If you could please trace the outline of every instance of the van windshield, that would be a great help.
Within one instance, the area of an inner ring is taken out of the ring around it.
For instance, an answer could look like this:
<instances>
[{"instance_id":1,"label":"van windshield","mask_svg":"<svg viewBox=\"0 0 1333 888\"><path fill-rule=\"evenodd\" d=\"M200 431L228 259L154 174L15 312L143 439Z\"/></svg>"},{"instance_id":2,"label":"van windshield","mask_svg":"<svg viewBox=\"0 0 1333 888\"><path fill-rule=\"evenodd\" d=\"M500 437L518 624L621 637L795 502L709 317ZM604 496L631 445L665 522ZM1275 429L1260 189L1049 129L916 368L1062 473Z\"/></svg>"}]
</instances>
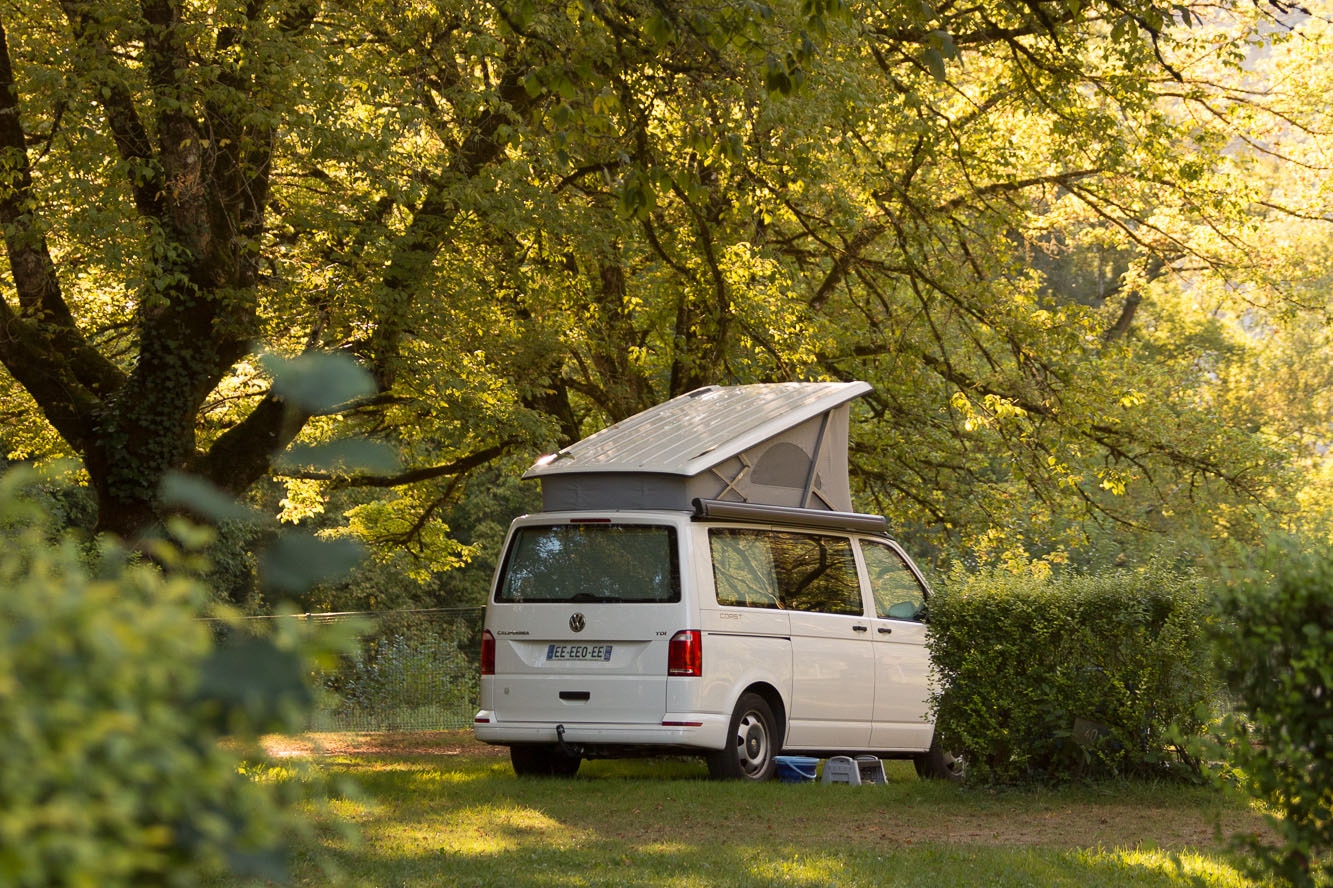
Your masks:
<instances>
[{"instance_id":1,"label":"van windshield","mask_svg":"<svg viewBox=\"0 0 1333 888\"><path fill-rule=\"evenodd\" d=\"M680 601L680 581L675 528L661 525L573 524L522 527L514 534L494 598L499 603L635 602L665 603Z\"/></svg>"}]
</instances>

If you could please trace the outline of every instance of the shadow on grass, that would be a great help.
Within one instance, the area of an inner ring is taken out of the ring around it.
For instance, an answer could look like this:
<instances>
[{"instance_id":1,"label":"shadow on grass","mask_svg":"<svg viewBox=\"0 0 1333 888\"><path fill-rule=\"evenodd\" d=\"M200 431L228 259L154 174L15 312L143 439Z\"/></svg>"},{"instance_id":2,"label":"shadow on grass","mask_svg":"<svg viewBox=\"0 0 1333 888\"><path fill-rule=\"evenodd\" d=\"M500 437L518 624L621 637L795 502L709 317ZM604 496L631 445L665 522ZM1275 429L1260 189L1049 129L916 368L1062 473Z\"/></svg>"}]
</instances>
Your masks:
<instances>
[{"instance_id":1,"label":"shadow on grass","mask_svg":"<svg viewBox=\"0 0 1333 888\"><path fill-rule=\"evenodd\" d=\"M570 845L551 847L521 830L510 835L514 843L505 850L465 853L427 849L383 855L363 852L339 861L353 885L492 886L499 888L549 888L555 884L589 888L677 888L681 886L779 886L865 888L939 888L943 886L992 886L998 888L1136 886L1143 888L1235 888L1249 884L1230 865L1218 859L1193 853L1027 849L930 845L877 850L840 848L825 838L812 836L808 846L737 845L722 837L706 845L663 843L656 847L585 838Z\"/></svg>"},{"instance_id":2,"label":"shadow on grass","mask_svg":"<svg viewBox=\"0 0 1333 888\"><path fill-rule=\"evenodd\" d=\"M358 824L363 840L353 847L330 841L327 847L350 886L445 886L675 888L682 886L1080 886L1147 886L1151 888L1238 888L1248 885L1218 848L1215 829L1206 826L1208 804L1231 816L1244 816L1224 801L1185 788L1132 786L1120 791L992 794L919 781L908 771L892 768L888 785L868 787L707 782L702 764L688 759L588 763L577 779L516 779L504 758L446 757L341 759L326 766L360 785L360 796L340 803L337 812ZM1198 823L1194 833L1169 832L1170 823L1192 816ZM325 884L309 874L297 884Z\"/></svg>"}]
</instances>

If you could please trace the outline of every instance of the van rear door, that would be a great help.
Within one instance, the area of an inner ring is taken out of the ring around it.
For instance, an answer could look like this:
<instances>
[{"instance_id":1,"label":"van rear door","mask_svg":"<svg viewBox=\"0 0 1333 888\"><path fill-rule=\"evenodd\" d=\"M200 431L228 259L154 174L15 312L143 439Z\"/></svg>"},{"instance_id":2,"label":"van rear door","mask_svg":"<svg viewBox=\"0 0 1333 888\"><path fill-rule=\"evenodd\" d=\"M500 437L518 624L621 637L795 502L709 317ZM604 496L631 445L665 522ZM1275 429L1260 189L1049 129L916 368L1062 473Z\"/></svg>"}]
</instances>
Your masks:
<instances>
[{"instance_id":1,"label":"van rear door","mask_svg":"<svg viewBox=\"0 0 1333 888\"><path fill-rule=\"evenodd\" d=\"M607 518L574 518L556 523L517 523L511 532L487 618L487 626L496 639L496 658L490 705L498 722L632 724L659 724L666 709L667 663L670 637L683 627L679 548L675 526L658 523L619 523Z\"/></svg>"}]
</instances>

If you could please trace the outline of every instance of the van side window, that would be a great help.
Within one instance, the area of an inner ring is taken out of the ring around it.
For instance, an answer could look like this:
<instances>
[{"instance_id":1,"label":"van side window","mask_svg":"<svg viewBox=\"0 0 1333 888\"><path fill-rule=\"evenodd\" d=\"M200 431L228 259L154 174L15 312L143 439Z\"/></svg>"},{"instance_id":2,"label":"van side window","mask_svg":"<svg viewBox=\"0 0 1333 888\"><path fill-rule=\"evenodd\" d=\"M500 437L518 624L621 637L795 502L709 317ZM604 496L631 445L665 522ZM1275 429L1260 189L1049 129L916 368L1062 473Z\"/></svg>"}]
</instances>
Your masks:
<instances>
[{"instance_id":1,"label":"van side window","mask_svg":"<svg viewBox=\"0 0 1333 888\"><path fill-rule=\"evenodd\" d=\"M812 534L741 529L713 529L709 534L718 604L854 615L862 615L863 609L851 545L847 538Z\"/></svg>"},{"instance_id":2,"label":"van side window","mask_svg":"<svg viewBox=\"0 0 1333 888\"><path fill-rule=\"evenodd\" d=\"M784 600L789 608L796 610L860 616L864 610L850 542L847 538L793 533L774 534L774 549Z\"/></svg>"},{"instance_id":3,"label":"van side window","mask_svg":"<svg viewBox=\"0 0 1333 888\"><path fill-rule=\"evenodd\" d=\"M924 588L900 555L891 546L863 541L862 550L878 617L887 619L918 620L927 600Z\"/></svg>"},{"instance_id":4,"label":"van side window","mask_svg":"<svg viewBox=\"0 0 1333 888\"><path fill-rule=\"evenodd\" d=\"M768 608L783 608L778 587L776 571L767 535L737 530L716 530L709 536L717 601L721 605Z\"/></svg>"}]
</instances>

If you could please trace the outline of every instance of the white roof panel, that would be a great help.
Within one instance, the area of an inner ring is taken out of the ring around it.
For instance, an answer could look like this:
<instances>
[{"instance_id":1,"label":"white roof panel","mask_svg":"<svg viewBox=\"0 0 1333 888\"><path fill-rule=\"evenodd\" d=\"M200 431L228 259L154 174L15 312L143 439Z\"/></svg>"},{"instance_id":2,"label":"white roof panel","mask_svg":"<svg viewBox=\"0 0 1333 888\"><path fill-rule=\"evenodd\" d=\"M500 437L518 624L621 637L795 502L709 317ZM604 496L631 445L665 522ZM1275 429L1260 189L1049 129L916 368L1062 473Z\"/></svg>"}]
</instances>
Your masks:
<instances>
[{"instance_id":1,"label":"white roof panel","mask_svg":"<svg viewBox=\"0 0 1333 888\"><path fill-rule=\"evenodd\" d=\"M871 390L869 383L795 383L704 387L655 406L615 424L538 461L523 477L538 478L557 474L601 472L660 473L692 477L756 445Z\"/></svg>"}]
</instances>

